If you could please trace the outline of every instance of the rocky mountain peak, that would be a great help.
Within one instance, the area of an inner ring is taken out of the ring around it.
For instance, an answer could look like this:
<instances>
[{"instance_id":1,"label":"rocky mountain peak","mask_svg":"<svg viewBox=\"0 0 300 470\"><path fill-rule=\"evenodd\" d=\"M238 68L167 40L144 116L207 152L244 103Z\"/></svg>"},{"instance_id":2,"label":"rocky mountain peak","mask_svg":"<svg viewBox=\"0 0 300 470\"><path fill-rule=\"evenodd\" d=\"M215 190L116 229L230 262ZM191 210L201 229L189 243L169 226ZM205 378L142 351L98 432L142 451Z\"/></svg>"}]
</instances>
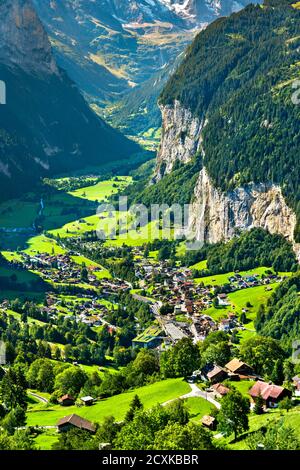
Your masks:
<instances>
[{"instance_id":1,"label":"rocky mountain peak","mask_svg":"<svg viewBox=\"0 0 300 470\"><path fill-rule=\"evenodd\" d=\"M13 67L18 67L28 72L39 74L43 73L52 74L58 74L58 69L52 54L51 46L48 37L40 20L32 4L31 0L3 0L0 4L0 17L2 20L0 24L0 41L1 45L0 52L0 61L6 65Z\"/></svg>"}]
</instances>

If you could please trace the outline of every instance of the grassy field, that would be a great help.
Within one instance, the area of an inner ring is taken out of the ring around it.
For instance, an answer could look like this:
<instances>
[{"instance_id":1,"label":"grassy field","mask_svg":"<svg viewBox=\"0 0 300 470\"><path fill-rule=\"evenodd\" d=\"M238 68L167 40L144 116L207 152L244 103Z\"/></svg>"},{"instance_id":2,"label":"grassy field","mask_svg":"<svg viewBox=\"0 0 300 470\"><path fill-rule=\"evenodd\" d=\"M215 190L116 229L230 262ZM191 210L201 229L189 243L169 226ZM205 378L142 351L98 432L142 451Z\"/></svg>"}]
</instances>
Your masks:
<instances>
[{"instance_id":1,"label":"grassy field","mask_svg":"<svg viewBox=\"0 0 300 470\"><path fill-rule=\"evenodd\" d=\"M247 329L254 330L253 320L255 319L260 305L265 304L276 288L280 284L275 283L270 286L272 290L265 290L267 286L258 286L240 290L229 294L228 297L231 306L223 307L210 307L209 309L205 310L205 314L210 316L216 320L227 317L228 313L232 311L236 312L237 314L241 314L243 308L247 308L248 311L246 315L250 322L246 324ZM246 304L250 301L251 307L246 307Z\"/></svg>"},{"instance_id":2,"label":"grassy field","mask_svg":"<svg viewBox=\"0 0 300 470\"><path fill-rule=\"evenodd\" d=\"M214 407L212 404L205 400L199 397L195 397L193 398L189 398L185 400L188 410L190 414L190 419L193 421L199 422L204 415L210 415L211 411Z\"/></svg>"},{"instance_id":3,"label":"grassy field","mask_svg":"<svg viewBox=\"0 0 300 470\"><path fill-rule=\"evenodd\" d=\"M11 228L28 228L32 226L32 224L38 213L39 207L39 201L35 201L31 202L24 200L11 200L0 204L0 227Z\"/></svg>"},{"instance_id":4,"label":"grassy field","mask_svg":"<svg viewBox=\"0 0 300 470\"><path fill-rule=\"evenodd\" d=\"M19 270L11 268L8 268L0 266L0 277L5 277L9 278L14 275L16 276L17 280L16 282L20 283L25 283L27 284L37 279L35 275L29 271L23 270Z\"/></svg>"},{"instance_id":5,"label":"grassy field","mask_svg":"<svg viewBox=\"0 0 300 470\"><path fill-rule=\"evenodd\" d=\"M15 261L17 262L21 262L22 260L21 254L16 252L4 251L1 252L4 258L9 262Z\"/></svg>"},{"instance_id":6,"label":"grassy field","mask_svg":"<svg viewBox=\"0 0 300 470\"><path fill-rule=\"evenodd\" d=\"M24 250L24 252L30 255L32 255L38 253L42 253L53 254L57 255L64 254L66 251L54 240L45 236L46 235L38 235L40 236L33 237L29 239L27 243L28 247L28 248Z\"/></svg>"},{"instance_id":7,"label":"grassy field","mask_svg":"<svg viewBox=\"0 0 300 470\"><path fill-rule=\"evenodd\" d=\"M0 300L6 299L11 300L18 298L23 301L29 300L35 302L35 303L39 303L43 301L45 296L44 293L31 291L31 292L26 291L2 290L0 292Z\"/></svg>"},{"instance_id":8,"label":"grassy field","mask_svg":"<svg viewBox=\"0 0 300 470\"><path fill-rule=\"evenodd\" d=\"M132 178L128 176L124 177L118 177L117 181L113 179L111 180L103 181L93 185L78 189L69 193L71 196L84 199L91 201L99 201L99 202L107 200L110 196L119 192L124 189L130 184L132 183Z\"/></svg>"},{"instance_id":9,"label":"grassy field","mask_svg":"<svg viewBox=\"0 0 300 470\"><path fill-rule=\"evenodd\" d=\"M45 324L39 320L28 317L28 321L27 319L29 325L37 325L44 326ZM18 313L11 310L7 310L6 313L6 314L11 316L19 320L21 319L21 314ZM16 295L15 296L16 298Z\"/></svg>"},{"instance_id":10,"label":"grassy field","mask_svg":"<svg viewBox=\"0 0 300 470\"><path fill-rule=\"evenodd\" d=\"M229 278L235 275L234 271L229 273L214 275L195 279L195 282L199 284L203 282L205 286L215 286L219 285L220 286L229 283ZM256 274L260 277L268 271L270 271L270 268L264 267L260 267L251 270L239 272L240 276L252 276ZM190 268L198 269L202 269L200 268L196 268L197 264ZM204 265L205 262L200 262Z\"/></svg>"},{"instance_id":11,"label":"grassy field","mask_svg":"<svg viewBox=\"0 0 300 470\"><path fill-rule=\"evenodd\" d=\"M190 391L189 385L181 379L170 379L147 386L103 400L91 407L72 407L64 408L58 405L48 407L43 405L35 407L34 410L27 413L27 425L33 426L37 425L44 426L55 425L60 418L70 414L75 413L94 422L101 422L107 416L113 415L118 420L122 420L125 415L134 396L138 394L145 407L150 408L159 403L163 403L169 400L182 396Z\"/></svg>"},{"instance_id":12,"label":"grassy field","mask_svg":"<svg viewBox=\"0 0 300 470\"><path fill-rule=\"evenodd\" d=\"M201 261L189 267L190 269L195 270L200 270L198 271L205 270L207 267L207 260L202 260L204 261Z\"/></svg>"},{"instance_id":13,"label":"grassy field","mask_svg":"<svg viewBox=\"0 0 300 470\"><path fill-rule=\"evenodd\" d=\"M57 442L58 440L58 434L56 429L47 429L42 432L34 439L34 443L38 451L39 450L45 451L53 449L52 448L53 444Z\"/></svg>"},{"instance_id":14,"label":"grassy field","mask_svg":"<svg viewBox=\"0 0 300 470\"><path fill-rule=\"evenodd\" d=\"M236 389L246 397L249 398L249 393L248 393L251 387L254 385L255 381L243 380L231 384L236 388Z\"/></svg>"}]
</instances>

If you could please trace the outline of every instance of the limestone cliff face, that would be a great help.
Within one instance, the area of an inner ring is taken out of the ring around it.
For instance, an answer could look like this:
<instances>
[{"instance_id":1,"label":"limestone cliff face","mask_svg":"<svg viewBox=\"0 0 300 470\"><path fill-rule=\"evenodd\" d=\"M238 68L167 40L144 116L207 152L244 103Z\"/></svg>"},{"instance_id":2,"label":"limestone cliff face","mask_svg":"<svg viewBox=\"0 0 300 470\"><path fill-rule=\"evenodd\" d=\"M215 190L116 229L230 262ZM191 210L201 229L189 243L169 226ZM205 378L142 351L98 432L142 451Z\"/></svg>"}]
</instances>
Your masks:
<instances>
[{"instance_id":1,"label":"limestone cliff face","mask_svg":"<svg viewBox=\"0 0 300 470\"><path fill-rule=\"evenodd\" d=\"M201 144L201 132L204 124L197 118L193 116L190 110L183 108L179 102L176 100L174 106L161 106L162 118L162 136L160 148L158 156L156 172L156 179L159 180L166 174L171 172L176 162L187 163L191 160L199 149Z\"/></svg>"},{"instance_id":2,"label":"limestone cliff face","mask_svg":"<svg viewBox=\"0 0 300 470\"><path fill-rule=\"evenodd\" d=\"M46 33L33 7L31 0L2 0L0 3L0 18L5 20L0 22L0 37L5 38L0 48L0 62L12 67L17 66L25 71L31 71L29 73L58 74L58 69L52 54L50 42Z\"/></svg>"},{"instance_id":3,"label":"limestone cliff face","mask_svg":"<svg viewBox=\"0 0 300 470\"><path fill-rule=\"evenodd\" d=\"M247 230L256 227L260 227L265 229L272 233L277 233L281 234L288 240L293 241L293 236L296 223L296 215L288 206L284 198L280 187L272 184L251 184L225 193L214 187L205 167L200 173L195 190L195 195L190 216L190 229L195 233L196 239L203 243L205 242L214 243L221 241L227 241L233 237L239 230Z\"/></svg>"}]
</instances>

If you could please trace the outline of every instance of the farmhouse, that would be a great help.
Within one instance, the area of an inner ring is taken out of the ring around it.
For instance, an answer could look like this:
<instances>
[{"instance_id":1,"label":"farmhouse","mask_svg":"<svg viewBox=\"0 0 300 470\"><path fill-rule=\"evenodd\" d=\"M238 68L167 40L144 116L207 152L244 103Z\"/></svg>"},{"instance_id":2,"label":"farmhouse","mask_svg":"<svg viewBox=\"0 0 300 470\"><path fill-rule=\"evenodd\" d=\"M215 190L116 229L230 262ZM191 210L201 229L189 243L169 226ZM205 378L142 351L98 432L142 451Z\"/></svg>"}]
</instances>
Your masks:
<instances>
[{"instance_id":1,"label":"farmhouse","mask_svg":"<svg viewBox=\"0 0 300 470\"><path fill-rule=\"evenodd\" d=\"M222 368L218 366L215 366L213 370L207 373L207 377L210 382L214 384L214 383L218 383L221 382L227 378L228 376L227 372Z\"/></svg>"},{"instance_id":2,"label":"farmhouse","mask_svg":"<svg viewBox=\"0 0 300 470\"><path fill-rule=\"evenodd\" d=\"M73 414L63 418L59 421L57 425L58 427L58 432L66 432L74 428L75 428L87 431L91 433L95 433L96 432L96 428L95 427L90 421L86 420L75 414Z\"/></svg>"},{"instance_id":3,"label":"farmhouse","mask_svg":"<svg viewBox=\"0 0 300 470\"><path fill-rule=\"evenodd\" d=\"M229 373L234 374L245 376L253 376L254 372L252 368L245 363L236 358L233 359L233 360L226 364L225 368L227 369Z\"/></svg>"},{"instance_id":4,"label":"farmhouse","mask_svg":"<svg viewBox=\"0 0 300 470\"><path fill-rule=\"evenodd\" d=\"M75 400L71 395L67 394L66 394L59 399L59 403L63 406L71 406L75 404Z\"/></svg>"},{"instance_id":5,"label":"farmhouse","mask_svg":"<svg viewBox=\"0 0 300 470\"><path fill-rule=\"evenodd\" d=\"M254 400L261 396L263 399L267 408L275 408L282 399L286 397L290 397L291 393L289 390L277 385L271 384L261 381L257 381L250 390L249 393L252 399Z\"/></svg>"}]
</instances>

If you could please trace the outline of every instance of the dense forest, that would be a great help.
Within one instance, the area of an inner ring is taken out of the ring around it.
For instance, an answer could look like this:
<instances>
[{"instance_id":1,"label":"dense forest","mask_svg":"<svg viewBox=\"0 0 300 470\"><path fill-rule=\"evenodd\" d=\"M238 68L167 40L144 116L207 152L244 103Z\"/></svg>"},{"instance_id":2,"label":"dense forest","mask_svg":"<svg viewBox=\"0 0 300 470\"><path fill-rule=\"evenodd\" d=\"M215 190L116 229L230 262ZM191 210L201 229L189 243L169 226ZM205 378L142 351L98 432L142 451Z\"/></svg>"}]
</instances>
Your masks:
<instances>
[{"instance_id":1,"label":"dense forest","mask_svg":"<svg viewBox=\"0 0 300 470\"><path fill-rule=\"evenodd\" d=\"M260 228L255 228L251 230L243 233L238 237L236 237L227 243L220 243L213 245L207 245L198 251L187 252L182 261L183 265L192 265L207 259L207 269L201 274L205 275L230 272L232 271L253 269L262 266L273 268L276 272L297 271L298 267L297 260L291 244L280 235L272 234Z\"/></svg>"},{"instance_id":2,"label":"dense forest","mask_svg":"<svg viewBox=\"0 0 300 470\"><path fill-rule=\"evenodd\" d=\"M263 5L250 5L242 11L227 18L220 18L199 34L188 50L183 62L166 86L160 98L161 105L171 105L178 99L185 108L191 109L194 114L207 122L203 134L204 163L215 184L224 191L251 182L272 182L280 184L288 201L300 216L300 192L299 188L300 174L299 158L300 132L300 107L293 103L292 96L296 94L294 87L299 75L300 9L289 1L268 2ZM296 239L300 239L299 224L296 230Z\"/></svg>"},{"instance_id":3,"label":"dense forest","mask_svg":"<svg viewBox=\"0 0 300 470\"><path fill-rule=\"evenodd\" d=\"M299 340L300 330L300 300L299 296L300 288L300 276L298 273L297 275L287 280L279 286L270 299L267 309L261 307L256 320L256 328L258 332L266 336L270 336L275 339L279 340L283 343L284 347L291 348L294 341Z\"/></svg>"}]
</instances>

